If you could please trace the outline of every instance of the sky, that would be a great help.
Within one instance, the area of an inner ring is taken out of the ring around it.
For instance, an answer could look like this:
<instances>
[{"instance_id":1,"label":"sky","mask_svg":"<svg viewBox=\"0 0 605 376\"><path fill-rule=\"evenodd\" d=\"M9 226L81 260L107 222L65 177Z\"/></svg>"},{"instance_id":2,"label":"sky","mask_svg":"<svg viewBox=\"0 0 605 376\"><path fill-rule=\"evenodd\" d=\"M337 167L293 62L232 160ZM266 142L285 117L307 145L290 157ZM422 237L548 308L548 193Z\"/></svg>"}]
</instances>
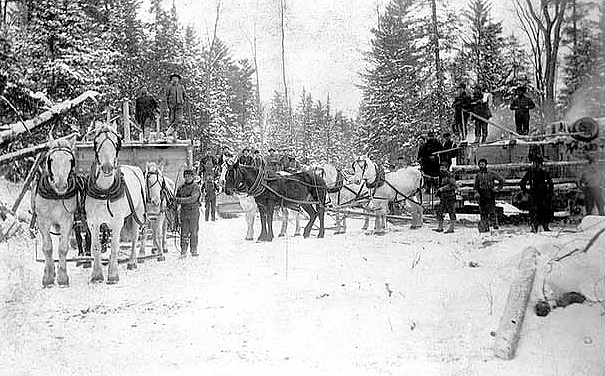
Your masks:
<instances>
[{"instance_id":1,"label":"sky","mask_svg":"<svg viewBox=\"0 0 605 376\"><path fill-rule=\"evenodd\" d=\"M360 75L365 68L364 53L369 51L371 36L370 30L377 24L377 7L384 5L388 0L286 0L285 23L286 74L289 92L294 105L299 102L303 89L311 93L314 99L324 101L329 94L332 107L350 116L356 116L361 98ZM279 0L222 0L217 36L225 42L232 52L234 59L246 58L252 61L252 42L256 23L257 53L261 100L266 103L270 101L274 91L283 91L281 67ZM174 0L182 24L194 26L205 43L210 39L215 21L217 0ZM512 0L492 0L493 17L497 20L504 20L505 32L509 35L514 29L512 8ZM469 0L447 0L452 8L465 8ZM144 18L149 8L149 0L143 2ZM173 0L165 0L165 7L170 8Z\"/></svg>"}]
</instances>

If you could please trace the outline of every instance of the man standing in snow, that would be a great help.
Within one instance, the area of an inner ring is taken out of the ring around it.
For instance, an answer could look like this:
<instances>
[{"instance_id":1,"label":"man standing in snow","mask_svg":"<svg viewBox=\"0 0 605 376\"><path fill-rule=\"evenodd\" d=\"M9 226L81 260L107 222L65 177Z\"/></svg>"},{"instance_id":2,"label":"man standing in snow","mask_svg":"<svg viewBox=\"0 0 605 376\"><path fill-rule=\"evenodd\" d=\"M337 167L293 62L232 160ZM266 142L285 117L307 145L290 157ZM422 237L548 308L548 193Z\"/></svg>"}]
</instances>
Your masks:
<instances>
[{"instance_id":1,"label":"man standing in snow","mask_svg":"<svg viewBox=\"0 0 605 376\"><path fill-rule=\"evenodd\" d=\"M526 173L521 180L520 185L522 191L529 194L530 198L530 210L532 232L537 233L540 223L543 227L544 231L550 231L549 224L552 214L551 203L554 190L553 182L549 173L543 166L543 156L533 156L533 165Z\"/></svg>"},{"instance_id":2,"label":"man standing in snow","mask_svg":"<svg viewBox=\"0 0 605 376\"><path fill-rule=\"evenodd\" d=\"M440 202L437 210L438 226L434 231L439 232L444 232L443 224L444 220L444 215L447 211L449 215L449 226L445 233L454 233L454 225L456 218L455 206L456 202L456 194L457 185L455 180L449 170L449 164L444 160L440 165L439 187L437 190L437 194L440 198Z\"/></svg>"},{"instance_id":3,"label":"man standing in snow","mask_svg":"<svg viewBox=\"0 0 605 376\"><path fill-rule=\"evenodd\" d=\"M207 222L210 216L212 221L216 221L216 195L217 187L215 181L211 178L207 178L204 183L203 188L205 203L205 221Z\"/></svg>"},{"instance_id":4,"label":"man standing in snow","mask_svg":"<svg viewBox=\"0 0 605 376\"><path fill-rule=\"evenodd\" d=\"M193 169L186 169L184 172L184 178L185 182L178 189L175 196L175 201L180 207L180 212L181 232L180 236L181 252L181 258L186 258L188 247L190 247L191 255L198 256L197 250L199 221L199 206L200 190L198 184L194 181L195 175Z\"/></svg>"},{"instance_id":5,"label":"man standing in snow","mask_svg":"<svg viewBox=\"0 0 605 376\"><path fill-rule=\"evenodd\" d=\"M515 91L517 95L513 101L511 102L510 109L515 111L515 116L516 132L521 135L527 135L529 132L530 110L536 107L535 106L534 102L529 98L525 96L526 91L526 87L520 85Z\"/></svg>"},{"instance_id":6,"label":"man standing in snow","mask_svg":"<svg viewBox=\"0 0 605 376\"><path fill-rule=\"evenodd\" d=\"M183 119L184 106L187 99L186 93L183 86L180 82L182 77L178 74L172 74L170 77L170 83L166 89L166 101L169 113L169 127L165 134L170 135L174 130L174 128L180 125Z\"/></svg>"},{"instance_id":7,"label":"man standing in snow","mask_svg":"<svg viewBox=\"0 0 605 376\"><path fill-rule=\"evenodd\" d=\"M494 229L498 229L498 225L495 206L495 196L496 186L495 182L498 181L497 189L501 189L504 183L504 179L498 174L492 171L487 171L487 160L482 158L478 161L479 171L475 177L474 188L476 192L476 198L479 203L481 221L480 232L488 232L491 224Z\"/></svg>"}]
</instances>

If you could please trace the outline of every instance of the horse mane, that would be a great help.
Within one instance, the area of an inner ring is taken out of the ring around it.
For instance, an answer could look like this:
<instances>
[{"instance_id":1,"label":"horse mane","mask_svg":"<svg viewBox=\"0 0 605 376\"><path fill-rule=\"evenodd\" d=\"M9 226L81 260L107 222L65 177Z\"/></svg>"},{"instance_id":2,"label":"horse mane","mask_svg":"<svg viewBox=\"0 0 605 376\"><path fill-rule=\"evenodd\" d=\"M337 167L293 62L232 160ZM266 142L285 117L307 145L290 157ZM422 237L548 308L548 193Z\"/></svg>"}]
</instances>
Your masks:
<instances>
[{"instance_id":1,"label":"horse mane","mask_svg":"<svg viewBox=\"0 0 605 376\"><path fill-rule=\"evenodd\" d=\"M58 139L50 141L48 145L49 145L49 149L60 148L68 148L73 150L71 142L67 139L63 138L59 139Z\"/></svg>"}]
</instances>

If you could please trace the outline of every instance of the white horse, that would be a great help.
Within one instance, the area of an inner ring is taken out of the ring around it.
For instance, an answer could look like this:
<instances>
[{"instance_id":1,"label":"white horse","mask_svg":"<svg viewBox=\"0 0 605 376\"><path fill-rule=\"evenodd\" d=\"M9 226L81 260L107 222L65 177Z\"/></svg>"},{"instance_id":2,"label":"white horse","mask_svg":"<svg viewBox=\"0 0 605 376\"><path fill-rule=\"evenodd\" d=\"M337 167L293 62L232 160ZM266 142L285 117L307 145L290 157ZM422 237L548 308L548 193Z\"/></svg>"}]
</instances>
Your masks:
<instances>
[{"instance_id":1,"label":"white horse","mask_svg":"<svg viewBox=\"0 0 605 376\"><path fill-rule=\"evenodd\" d=\"M93 263L91 282L95 283L104 281L100 257L100 227L102 223L106 223L111 231L111 252L109 261L107 283L113 284L118 282L118 255L121 230L127 217L131 217L132 227L131 239L132 243L130 257L127 266L128 270L137 268L135 248L140 226L144 226L145 216L145 198L144 176L142 171L139 167L118 164L118 156L121 146L121 139L114 126L102 124L95 129L94 146L95 158L88 183L85 207L87 215L87 221L91 236Z\"/></svg>"},{"instance_id":2,"label":"white horse","mask_svg":"<svg viewBox=\"0 0 605 376\"><path fill-rule=\"evenodd\" d=\"M175 183L173 180L163 175L163 165L152 162L146 164L145 177L145 181L147 201L147 223L151 226L153 243L158 252L158 261L165 261L164 255L165 251L167 226L166 216L166 212L176 192ZM140 249L144 252L140 256L144 256L146 237L144 233L141 240L143 243Z\"/></svg>"},{"instance_id":3,"label":"white horse","mask_svg":"<svg viewBox=\"0 0 605 376\"><path fill-rule=\"evenodd\" d=\"M367 156L360 156L353 164L354 176L353 180L357 184L364 182L369 189L371 200L369 205L369 209L377 211L377 220L375 230L376 235L381 235L385 233L386 221L386 216L389 202L400 202L404 203L404 207L412 216L412 222L411 229L416 229L422 227L422 219L423 209L421 205L421 198L422 174L418 169L411 167L407 167L385 174L382 178L379 166L375 163Z\"/></svg>"},{"instance_id":4,"label":"white horse","mask_svg":"<svg viewBox=\"0 0 605 376\"><path fill-rule=\"evenodd\" d=\"M240 205L245 214L247 226L247 232L245 240L252 241L254 238L254 222L258 209L255 198L244 193L235 192L234 194L238 199ZM289 211L292 210L295 216L295 232L294 236L300 236L300 232L301 228L300 223L300 217L301 213L297 210L289 209L284 206L282 209L282 225L280 233L278 237L286 236L289 219ZM221 167L221 172L219 180L219 183L223 188L229 163L234 164L237 158L235 157L226 161L225 161Z\"/></svg>"},{"instance_id":5,"label":"white horse","mask_svg":"<svg viewBox=\"0 0 605 376\"><path fill-rule=\"evenodd\" d=\"M326 181L328 199L325 205L330 206L336 209L345 209L361 205L364 198L369 199L369 192L364 184L357 184L346 181L346 177L333 165L327 162L319 164L313 164L308 168L319 174ZM336 223L336 228L335 235L346 233L347 225L346 220L348 216L344 213L336 211L334 216ZM364 221L363 230L367 229L369 225L369 216L365 216Z\"/></svg>"},{"instance_id":6,"label":"white horse","mask_svg":"<svg viewBox=\"0 0 605 376\"><path fill-rule=\"evenodd\" d=\"M60 286L69 286L69 278L67 273L66 258L69 247L69 238L73 227L74 217L78 203L79 189L74 169L75 165L74 149L76 141L75 137L68 140L64 139L54 140L49 136L49 150L47 154L44 172L38 181L32 199L32 206L36 215L38 226L42 239L42 247L45 258L45 266L43 280L43 287L50 287L54 285L55 277L55 270L51 232L59 231L59 238L58 251L59 257L57 281Z\"/></svg>"}]
</instances>

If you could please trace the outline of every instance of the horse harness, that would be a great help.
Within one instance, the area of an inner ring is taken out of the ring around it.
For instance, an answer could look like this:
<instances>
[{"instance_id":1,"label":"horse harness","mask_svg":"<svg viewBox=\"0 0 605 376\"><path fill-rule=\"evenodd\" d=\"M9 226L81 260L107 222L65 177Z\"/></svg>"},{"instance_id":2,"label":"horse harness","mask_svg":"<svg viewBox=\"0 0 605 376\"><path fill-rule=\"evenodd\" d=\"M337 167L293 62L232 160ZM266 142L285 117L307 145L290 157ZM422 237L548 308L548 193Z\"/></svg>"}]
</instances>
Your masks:
<instances>
[{"instance_id":1,"label":"horse harness","mask_svg":"<svg viewBox=\"0 0 605 376\"><path fill-rule=\"evenodd\" d=\"M156 185L160 184L160 210L158 214L164 213L166 211L166 207L170 206L174 199L174 195L167 189L165 178L161 175L160 171L147 171L145 175L146 194L146 200L147 204L151 204L150 194L150 190ZM149 181L149 177L155 175L155 180L150 185ZM151 219L156 216L148 212L148 217ZM162 205L163 202L166 205Z\"/></svg>"}]
</instances>

